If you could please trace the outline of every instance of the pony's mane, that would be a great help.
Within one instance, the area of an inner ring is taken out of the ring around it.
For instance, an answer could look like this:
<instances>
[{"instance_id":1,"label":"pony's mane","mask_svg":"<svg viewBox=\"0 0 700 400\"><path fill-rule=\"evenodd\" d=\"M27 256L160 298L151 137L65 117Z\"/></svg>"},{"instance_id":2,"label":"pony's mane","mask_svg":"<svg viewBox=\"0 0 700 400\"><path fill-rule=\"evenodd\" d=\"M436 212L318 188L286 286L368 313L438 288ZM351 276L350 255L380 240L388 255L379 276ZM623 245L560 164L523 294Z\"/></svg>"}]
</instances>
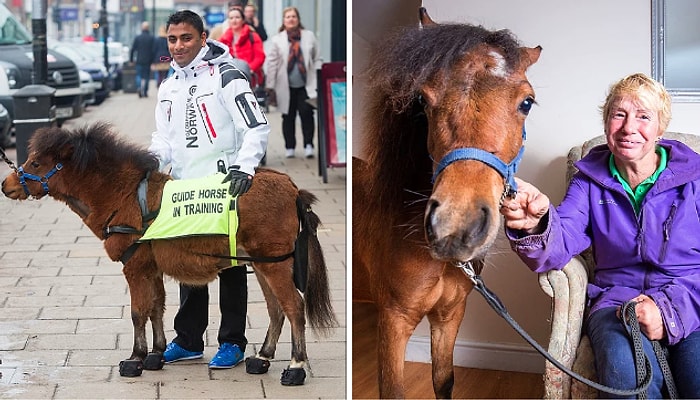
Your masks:
<instances>
[{"instance_id":1,"label":"pony's mane","mask_svg":"<svg viewBox=\"0 0 700 400\"><path fill-rule=\"evenodd\" d=\"M519 43L509 30L490 31L480 26L461 24L435 24L421 28L411 27L404 27L397 30L375 49L372 58L372 64L367 72L370 87L381 94L396 113L403 113L418 95L422 87L433 77L442 71L448 70L468 52L478 45L483 44L499 49L505 59L507 68L512 69L519 59Z\"/></svg>"},{"instance_id":2,"label":"pony's mane","mask_svg":"<svg viewBox=\"0 0 700 400\"><path fill-rule=\"evenodd\" d=\"M71 164L79 174L91 169L108 174L115 170L117 166L127 163L133 168L142 171L154 170L158 168L157 158L143 147L127 141L117 135L110 124L101 122L71 130L54 127L38 129L30 140L29 149L38 153L51 156L57 160L62 160L68 157Z\"/></svg>"},{"instance_id":3,"label":"pony's mane","mask_svg":"<svg viewBox=\"0 0 700 400\"><path fill-rule=\"evenodd\" d=\"M370 189L385 207L400 206L403 191L424 192L430 188L431 163L427 149L427 122L423 109L421 90L430 80L448 71L470 51L480 44L492 46L500 52L505 61L507 70L512 71L520 58L519 43L509 30L490 31L482 27L464 24L437 24L419 28L402 28L387 37L373 52L372 63L366 72L369 93L365 120L364 155L373 173Z\"/></svg>"}]
</instances>

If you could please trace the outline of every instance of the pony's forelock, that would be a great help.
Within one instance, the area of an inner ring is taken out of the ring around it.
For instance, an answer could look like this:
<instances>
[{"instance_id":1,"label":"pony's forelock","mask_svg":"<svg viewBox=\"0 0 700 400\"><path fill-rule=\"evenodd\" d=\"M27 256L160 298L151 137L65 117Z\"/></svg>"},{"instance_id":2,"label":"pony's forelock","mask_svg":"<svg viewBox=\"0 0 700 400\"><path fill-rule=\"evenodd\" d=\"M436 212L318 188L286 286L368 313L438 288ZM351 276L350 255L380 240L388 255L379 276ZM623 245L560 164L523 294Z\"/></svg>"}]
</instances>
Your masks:
<instances>
[{"instance_id":1,"label":"pony's forelock","mask_svg":"<svg viewBox=\"0 0 700 400\"><path fill-rule=\"evenodd\" d=\"M375 48L372 58L372 63L366 73L369 86L385 97L384 102L391 105L396 113L401 113L409 107L427 81L452 67L456 61L477 45L485 44L499 49L503 62L501 66L504 70L510 72L520 60L519 43L509 30L490 31L480 26L461 24L438 24L426 26L421 29L413 27L401 27Z\"/></svg>"}]
</instances>

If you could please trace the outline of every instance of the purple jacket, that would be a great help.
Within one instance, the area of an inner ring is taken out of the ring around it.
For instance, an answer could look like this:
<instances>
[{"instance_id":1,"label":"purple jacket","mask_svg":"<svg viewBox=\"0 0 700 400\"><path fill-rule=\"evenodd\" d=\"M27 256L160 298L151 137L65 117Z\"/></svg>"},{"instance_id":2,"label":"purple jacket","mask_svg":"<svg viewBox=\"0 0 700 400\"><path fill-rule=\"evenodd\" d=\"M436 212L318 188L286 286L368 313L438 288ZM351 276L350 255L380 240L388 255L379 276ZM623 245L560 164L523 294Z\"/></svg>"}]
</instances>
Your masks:
<instances>
[{"instance_id":1,"label":"purple jacket","mask_svg":"<svg viewBox=\"0 0 700 400\"><path fill-rule=\"evenodd\" d=\"M611 176L608 166L610 152L607 145L597 146L585 157L575 164L579 171L573 178L561 204L556 208L550 205L545 233L520 237L517 231L505 229L512 247L532 271L539 272L562 268L574 256L592 246L596 267L593 280L587 285L590 313L604 307L617 306L642 293L652 298L660 309L671 346L700 328L700 156L683 143L672 140L661 140L659 144L668 150L668 164L642 202L639 215L635 215L631 201L619 182Z\"/></svg>"}]
</instances>

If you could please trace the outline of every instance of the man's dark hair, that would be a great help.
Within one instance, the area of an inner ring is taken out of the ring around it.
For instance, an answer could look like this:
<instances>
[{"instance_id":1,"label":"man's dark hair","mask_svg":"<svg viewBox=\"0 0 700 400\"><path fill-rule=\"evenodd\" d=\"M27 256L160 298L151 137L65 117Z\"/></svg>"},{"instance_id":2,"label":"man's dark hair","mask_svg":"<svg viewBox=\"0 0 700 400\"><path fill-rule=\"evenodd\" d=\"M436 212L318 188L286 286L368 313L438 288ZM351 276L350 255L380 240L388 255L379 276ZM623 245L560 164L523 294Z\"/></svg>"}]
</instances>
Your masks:
<instances>
[{"instance_id":1,"label":"man's dark hair","mask_svg":"<svg viewBox=\"0 0 700 400\"><path fill-rule=\"evenodd\" d=\"M166 23L166 31L170 25L176 25L184 23L192 25L196 29L200 35L204 32L204 24L201 17L196 13L190 10L181 10L169 16L169 17Z\"/></svg>"}]
</instances>

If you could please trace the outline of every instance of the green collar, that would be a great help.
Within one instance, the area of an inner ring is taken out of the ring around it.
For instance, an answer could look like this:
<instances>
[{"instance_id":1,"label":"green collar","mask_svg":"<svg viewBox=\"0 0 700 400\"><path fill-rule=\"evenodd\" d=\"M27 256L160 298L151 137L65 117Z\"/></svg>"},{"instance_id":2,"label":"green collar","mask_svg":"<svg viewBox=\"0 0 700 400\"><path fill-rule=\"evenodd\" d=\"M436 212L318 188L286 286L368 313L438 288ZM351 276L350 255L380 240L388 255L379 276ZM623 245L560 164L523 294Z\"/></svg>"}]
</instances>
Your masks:
<instances>
[{"instance_id":1,"label":"green collar","mask_svg":"<svg viewBox=\"0 0 700 400\"><path fill-rule=\"evenodd\" d=\"M640 210L641 204L644 198L653 185L657 180L663 170L666 169L668 161L668 152L664 147L657 145L655 151L660 156L660 160L658 168L653 174L638 185L634 191L629 184L620 173L615 164L613 155L611 153L609 160L609 168L612 175L615 178L620 182L628 195L637 214Z\"/></svg>"}]
</instances>

